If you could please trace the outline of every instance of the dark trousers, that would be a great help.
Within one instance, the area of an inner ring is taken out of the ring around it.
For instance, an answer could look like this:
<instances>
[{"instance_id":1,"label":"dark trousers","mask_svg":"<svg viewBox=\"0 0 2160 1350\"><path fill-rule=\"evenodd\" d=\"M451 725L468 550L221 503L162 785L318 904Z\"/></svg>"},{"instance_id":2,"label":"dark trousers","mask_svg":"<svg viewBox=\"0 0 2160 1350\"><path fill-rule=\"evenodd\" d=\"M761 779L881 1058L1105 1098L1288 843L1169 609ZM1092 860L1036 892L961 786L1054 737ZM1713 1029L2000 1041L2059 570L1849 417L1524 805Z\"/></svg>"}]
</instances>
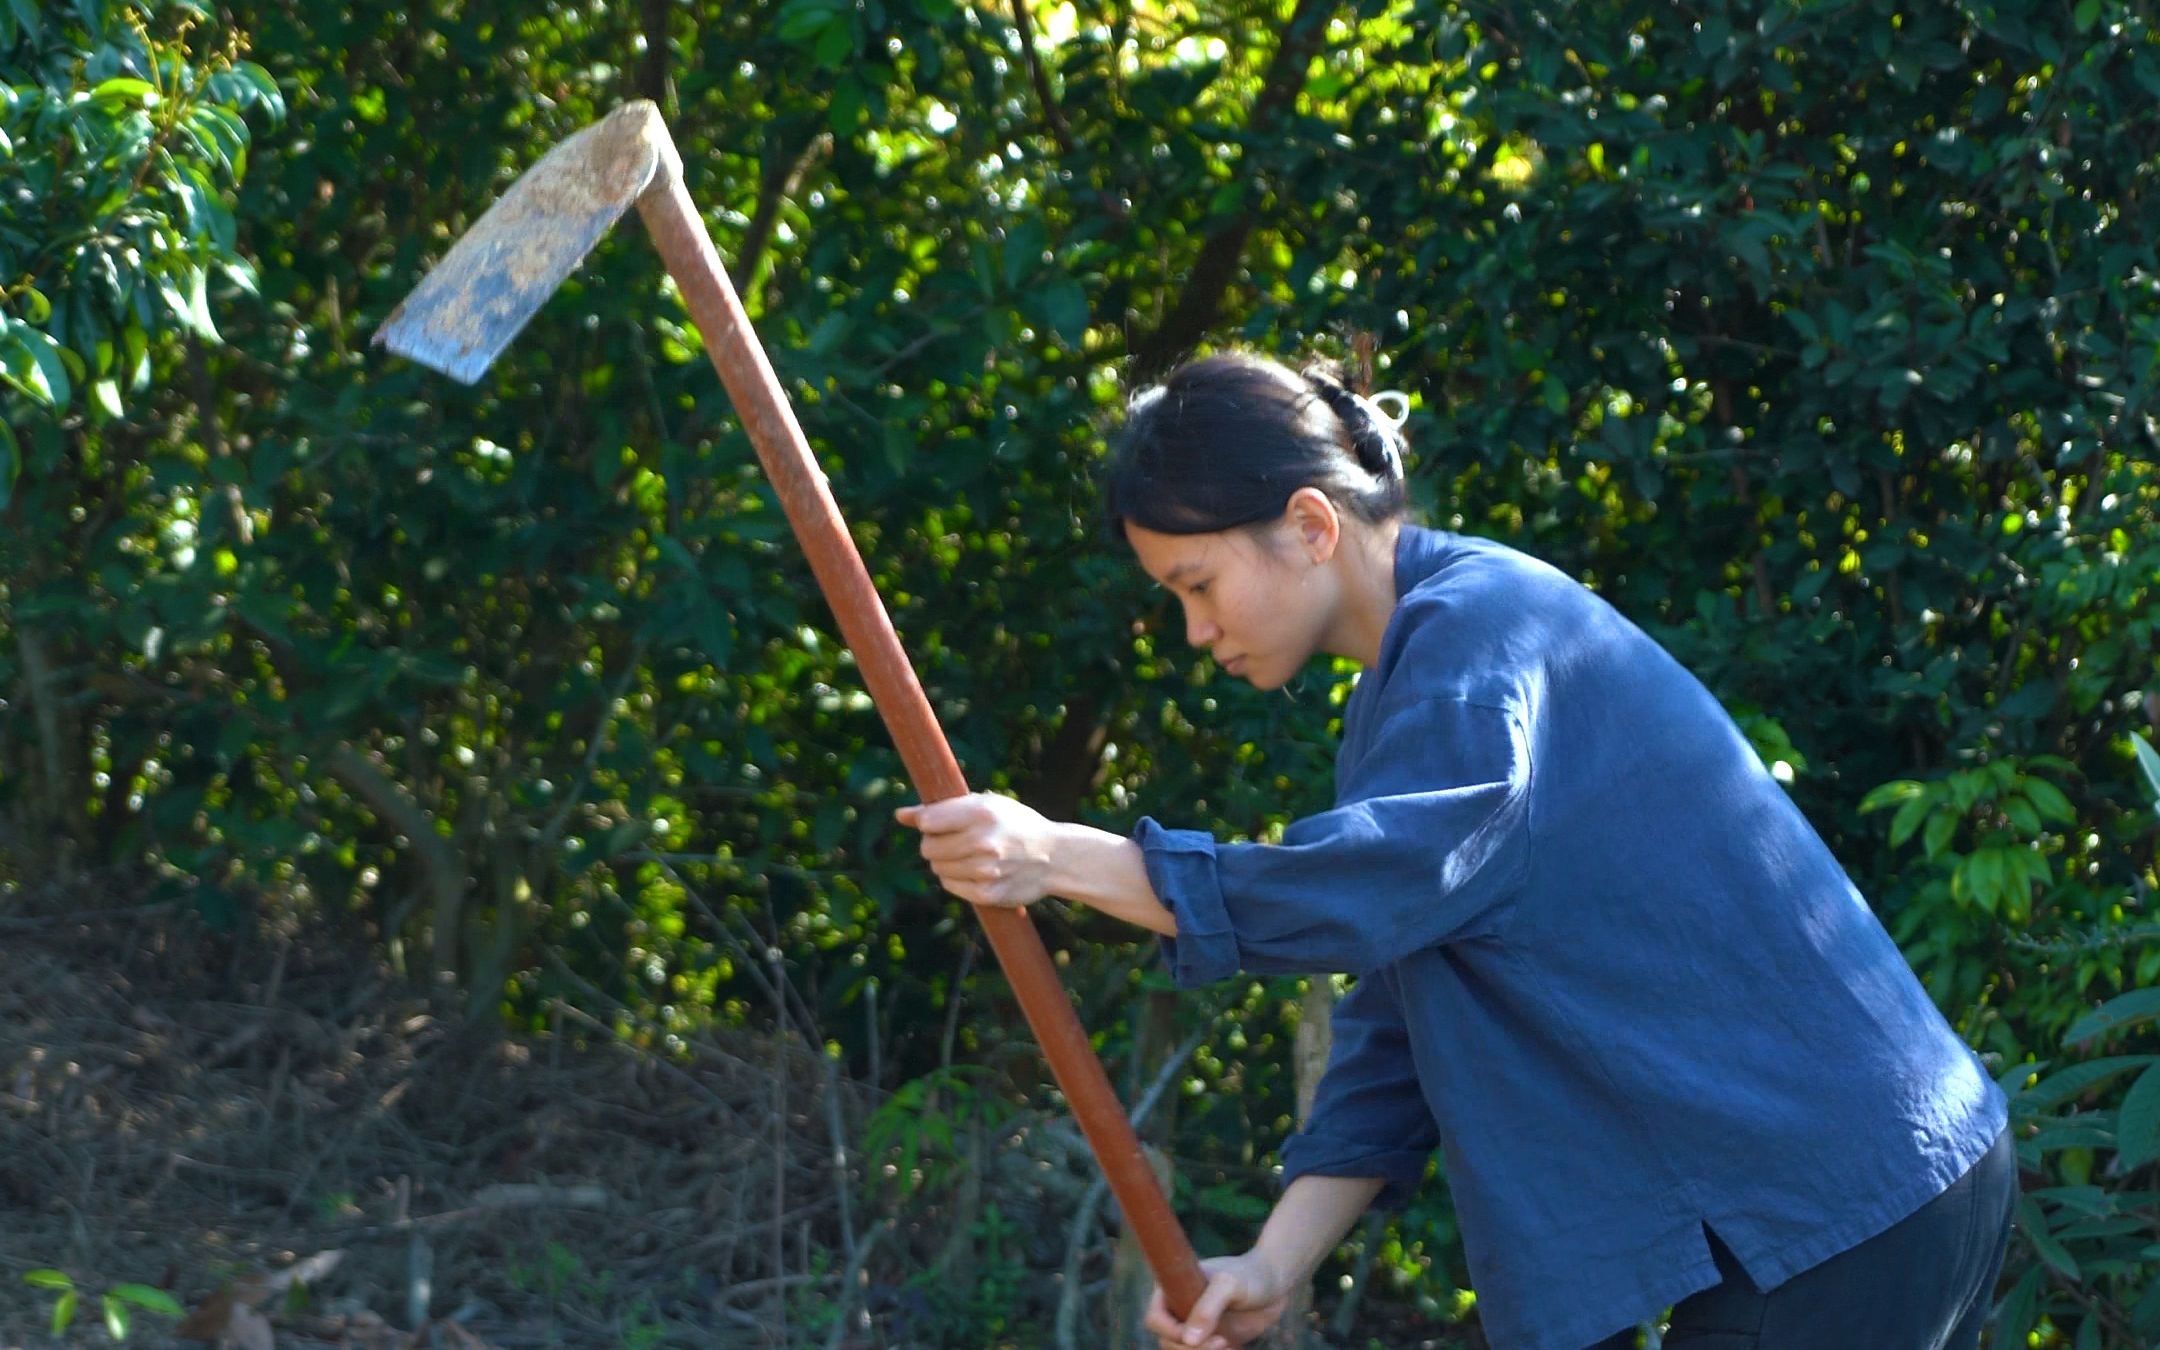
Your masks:
<instances>
[{"instance_id":1,"label":"dark trousers","mask_svg":"<svg viewBox=\"0 0 2160 1350\"><path fill-rule=\"evenodd\" d=\"M1974 1350L1991 1308L1993 1291L2004 1260L2018 1191L2014 1146L2007 1130L1984 1157L1940 1196L1886 1231L1765 1291L1756 1288L1714 1233L1710 1242L1724 1281L1677 1304L1663 1345L1673 1350ZM1636 1332L1601 1341L1589 1350L1623 1350L1636 1344Z\"/></svg>"}]
</instances>

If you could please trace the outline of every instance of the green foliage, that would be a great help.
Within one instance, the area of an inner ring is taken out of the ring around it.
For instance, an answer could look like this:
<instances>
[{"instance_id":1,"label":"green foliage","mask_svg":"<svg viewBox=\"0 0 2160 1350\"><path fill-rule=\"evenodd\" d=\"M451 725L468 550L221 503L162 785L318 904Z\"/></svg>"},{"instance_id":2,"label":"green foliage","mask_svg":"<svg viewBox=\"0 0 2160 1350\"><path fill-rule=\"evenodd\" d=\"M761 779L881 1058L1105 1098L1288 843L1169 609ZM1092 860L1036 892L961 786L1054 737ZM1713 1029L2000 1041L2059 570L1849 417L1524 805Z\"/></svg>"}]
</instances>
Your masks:
<instances>
[{"instance_id":1,"label":"green foliage","mask_svg":"<svg viewBox=\"0 0 2160 1350\"><path fill-rule=\"evenodd\" d=\"M139 1310L174 1319L182 1318L185 1310L168 1292L151 1286L124 1282L111 1285L95 1295L105 1333L116 1343L126 1342L134 1328L134 1313ZM75 1323L84 1295L72 1277L62 1270L41 1267L24 1273L25 1284L54 1294L49 1326L53 1337L64 1336Z\"/></svg>"},{"instance_id":2,"label":"green foliage","mask_svg":"<svg viewBox=\"0 0 2160 1350\"><path fill-rule=\"evenodd\" d=\"M303 923L531 1027L564 998L660 1044L700 1025L770 1023L782 974L851 1071L899 1089L865 1142L927 1208L952 1203L968 1136L1057 1105L958 904L934 895L888 813L910 792L684 317L634 228L618 230L471 393L366 351L368 333L516 171L626 95L663 100L707 218L972 780L1116 827L1139 811L1252 839L1324 803L1346 670L1314 668L1282 699L1224 685L1090 520L1100 424L1127 386L1207 340L1288 351L1377 334L1376 382L1412 392L1413 493L1433 522L1514 541L1591 583L1705 678L1840 854L1959 1028L2013 1080L2038 1215L2009 1275L2042 1346L2123 1342L2149 1320L2154 1261L2121 1224L2151 1213L2145 1023L2073 1035L2159 974L2151 797L2160 508L2154 188L2160 55L2149 16L2120 0L1901 9L1885 0L1742 4L1682 22L1647 1L1040 6L1024 31L1004 7L810 0L597 7L348 2L323 8L0 3L0 667L0 884L86 859L131 862L216 924ZM1239 1241L1292 1115L1293 986L1238 985L1186 1080L1171 1148L1197 1224ZM1127 1066L1149 951L1095 920L1044 912L1045 932L1113 1070ZM1445 1194L1433 1188L1376 1238L1394 1298L1454 1318L1465 1274ZM948 1234L995 1271L1055 1265L981 1211ZM985 1344L975 1309L950 1305L942 1333Z\"/></svg>"},{"instance_id":3,"label":"green foliage","mask_svg":"<svg viewBox=\"0 0 2160 1350\"><path fill-rule=\"evenodd\" d=\"M2022 1164L2064 1183L2026 1191L2019 1208L2020 1230L2038 1259L2015 1280L2001 1309L1998 1336L2019 1338L2036 1323L2051 1330L2077 1323L2079 1342L2098 1344L2103 1334L2125 1330L2143 1344L2160 1338L2160 1283L2152 1274L2160 1249L2152 1240L2160 1215L2160 1053L2108 1053L2051 1068L2053 1061L2017 1064L2005 1076ZM2062 1037L2064 1047L2106 1050L2152 1043L2149 1026L2160 1019L2160 988L2139 987L2111 998L2077 1018ZM2160 764L2143 735L2131 736L2154 812L2160 815Z\"/></svg>"},{"instance_id":4,"label":"green foliage","mask_svg":"<svg viewBox=\"0 0 2160 1350\"><path fill-rule=\"evenodd\" d=\"M70 412L80 396L95 423L123 416L126 400L144 394L153 377L153 345L172 332L216 340L209 299L214 273L228 285L253 288L253 270L238 253L230 195L246 168L250 109L274 119L282 113L282 97L261 66L238 59L238 41L230 34L215 45L190 40L202 12L190 4L87 3L41 16L35 8L0 19L0 50L15 49L10 76L0 94L0 144L11 190L0 211L0 379L5 385L11 430L0 444L0 506L22 470L20 432ZM42 460L34 468L49 475L59 466Z\"/></svg>"}]
</instances>

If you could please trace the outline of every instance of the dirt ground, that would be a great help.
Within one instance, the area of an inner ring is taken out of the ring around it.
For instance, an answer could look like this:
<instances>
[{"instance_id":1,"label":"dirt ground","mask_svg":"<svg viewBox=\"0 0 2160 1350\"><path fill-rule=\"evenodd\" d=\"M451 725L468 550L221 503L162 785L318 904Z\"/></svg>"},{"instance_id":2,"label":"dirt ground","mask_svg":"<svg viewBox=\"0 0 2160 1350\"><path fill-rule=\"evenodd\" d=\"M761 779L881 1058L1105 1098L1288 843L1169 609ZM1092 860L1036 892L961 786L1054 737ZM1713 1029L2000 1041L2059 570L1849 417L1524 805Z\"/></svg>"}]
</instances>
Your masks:
<instances>
[{"instance_id":1,"label":"dirt ground","mask_svg":"<svg viewBox=\"0 0 2160 1350\"><path fill-rule=\"evenodd\" d=\"M755 1346L798 1343L843 1276L815 1256L837 1203L820 1117L820 1069L811 1055L790 1071L788 1129L772 1130L779 1069L770 1046L712 1041L684 1060L634 1053L585 1023L522 1041L448 1026L383 972L319 958L292 941L221 938L183 914L102 907L81 898L0 914L0 1348L110 1344L98 1296L123 1283L160 1289L188 1311L187 1321L138 1312L128 1344L263 1346ZM52 1306L65 1293L25 1282L38 1269L65 1271L79 1291L72 1333L51 1335ZM776 1138L787 1155L776 1181Z\"/></svg>"},{"instance_id":2,"label":"dirt ground","mask_svg":"<svg viewBox=\"0 0 2160 1350\"><path fill-rule=\"evenodd\" d=\"M191 913L113 899L140 891L118 880L9 896L0 911L0 1350L111 1345L100 1301L115 1290L174 1305L174 1315L134 1310L126 1344L252 1350L573 1347L800 1347L855 1350L939 1345L916 1285L926 1276L958 1290L981 1285L969 1241L993 1194L1034 1287L1007 1292L1015 1315L1000 1347L1049 1345L1061 1297L1107 1307L1115 1229L1109 1215L1078 1201L1095 1174L1075 1131L1061 1118L978 1147L959 1193L868 1214L858 1149L876 1094L797 1041L704 1032L679 1056L634 1049L589 1014L564 1009L552 1027L520 1037L435 1014L407 982L317 942L213 932ZM1480 1339L1383 1304L1365 1309L1345 1345L1468 1349ZM68 1291L25 1280L40 1271L62 1272L76 1294L72 1327L54 1336L53 1309ZM1075 1267L1075 1213L1097 1215Z\"/></svg>"}]
</instances>

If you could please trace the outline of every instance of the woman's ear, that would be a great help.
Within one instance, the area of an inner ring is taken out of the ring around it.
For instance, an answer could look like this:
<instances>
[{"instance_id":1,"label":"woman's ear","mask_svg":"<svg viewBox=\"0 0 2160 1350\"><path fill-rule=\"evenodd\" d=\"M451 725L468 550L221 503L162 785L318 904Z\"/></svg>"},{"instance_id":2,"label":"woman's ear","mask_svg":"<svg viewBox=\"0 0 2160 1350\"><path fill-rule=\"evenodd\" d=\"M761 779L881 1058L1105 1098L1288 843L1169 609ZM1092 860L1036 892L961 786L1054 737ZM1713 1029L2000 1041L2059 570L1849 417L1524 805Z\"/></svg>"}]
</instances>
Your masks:
<instances>
[{"instance_id":1,"label":"woman's ear","mask_svg":"<svg viewBox=\"0 0 2160 1350\"><path fill-rule=\"evenodd\" d=\"M1298 489L1290 498L1285 507L1284 524L1298 548L1313 564L1323 564L1331 559L1341 540L1341 519L1335 504L1319 489L1309 486Z\"/></svg>"}]
</instances>

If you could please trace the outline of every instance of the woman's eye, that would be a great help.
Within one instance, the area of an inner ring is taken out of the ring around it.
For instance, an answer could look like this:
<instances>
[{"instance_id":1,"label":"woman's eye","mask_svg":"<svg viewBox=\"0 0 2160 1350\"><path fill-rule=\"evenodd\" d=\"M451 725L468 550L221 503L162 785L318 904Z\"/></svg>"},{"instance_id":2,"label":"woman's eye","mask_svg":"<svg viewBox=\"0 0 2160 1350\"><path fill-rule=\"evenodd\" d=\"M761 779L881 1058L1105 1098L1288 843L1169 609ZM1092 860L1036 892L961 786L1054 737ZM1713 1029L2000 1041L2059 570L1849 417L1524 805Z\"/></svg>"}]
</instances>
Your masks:
<instances>
[{"instance_id":1,"label":"woman's eye","mask_svg":"<svg viewBox=\"0 0 2160 1350\"><path fill-rule=\"evenodd\" d=\"M1195 585L1191 588L1189 594L1196 597L1200 596L1206 593L1210 583L1203 582Z\"/></svg>"}]
</instances>

